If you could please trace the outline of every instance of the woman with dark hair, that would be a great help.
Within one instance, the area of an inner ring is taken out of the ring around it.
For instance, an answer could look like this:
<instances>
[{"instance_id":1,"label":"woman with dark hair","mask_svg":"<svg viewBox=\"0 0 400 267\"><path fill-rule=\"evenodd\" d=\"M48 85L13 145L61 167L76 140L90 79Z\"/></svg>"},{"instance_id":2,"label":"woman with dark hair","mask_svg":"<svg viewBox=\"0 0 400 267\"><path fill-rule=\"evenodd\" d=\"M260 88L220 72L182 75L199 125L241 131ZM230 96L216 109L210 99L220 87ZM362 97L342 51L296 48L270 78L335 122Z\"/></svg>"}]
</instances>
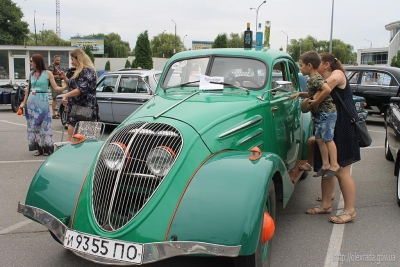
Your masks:
<instances>
[{"instance_id":1,"label":"woman with dark hair","mask_svg":"<svg viewBox=\"0 0 400 267\"><path fill-rule=\"evenodd\" d=\"M77 121L70 116L71 107L75 104L93 109L93 113L91 121L99 121L99 113L96 95L96 84L97 76L94 65L88 55L81 49L76 49L70 52L71 59L71 63L76 69L72 77L69 80L62 71L61 76L69 86L69 92L63 95L62 101L64 106L68 105L68 135L65 141L70 141L76 125Z\"/></svg>"},{"instance_id":2,"label":"woman with dark hair","mask_svg":"<svg viewBox=\"0 0 400 267\"><path fill-rule=\"evenodd\" d=\"M49 100L47 90L49 81L54 90L63 91L65 88L57 86L53 74L46 70L43 57L39 54L32 54L30 61L30 65L32 70L30 77L30 81L27 90L26 90L24 99L19 108L26 108L27 129L29 146L29 151L37 150L34 155L37 156L42 155L47 156L53 152L53 134L51 120L51 115L49 105Z\"/></svg>"},{"instance_id":3,"label":"woman with dark hair","mask_svg":"<svg viewBox=\"0 0 400 267\"><path fill-rule=\"evenodd\" d=\"M339 165L343 167L342 171L336 174L343 196L344 202L344 208L342 212L337 215L329 218L331 222L340 224L352 221L356 218L355 203L355 184L350 172L352 164L360 160L360 148L354 127L347 113L339 99L338 95L340 96L353 118L358 118L354 103L352 97L352 92L348 81L345 75L345 71L340 61L332 53L321 53L321 62L318 71L326 81L332 90L330 94L337 109L337 119L334 132L334 141L337 147L337 160ZM322 200L321 205L306 211L307 214L330 214L332 211L331 203L335 185L335 179L321 179ZM314 170L317 171L321 166L321 159L316 148L314 162Z\"/></svg>"}]
</instances>

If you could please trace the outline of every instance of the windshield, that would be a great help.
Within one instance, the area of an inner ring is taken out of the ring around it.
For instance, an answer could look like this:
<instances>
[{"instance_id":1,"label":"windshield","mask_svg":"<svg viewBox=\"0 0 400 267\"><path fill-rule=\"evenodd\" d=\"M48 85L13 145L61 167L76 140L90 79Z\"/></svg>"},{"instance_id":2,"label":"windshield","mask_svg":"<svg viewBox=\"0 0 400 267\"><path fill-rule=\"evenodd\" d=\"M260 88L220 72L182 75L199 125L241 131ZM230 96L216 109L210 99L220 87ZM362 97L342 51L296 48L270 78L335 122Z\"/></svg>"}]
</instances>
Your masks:
<instances>
[{"instance_id":1,"label":"windshield","mask_svg":"<svg viewBox=\"0 0 400 267\"><path fill-rule=\"evenodd\" d=\"M170 65L165 79L162 84L162 88L174 87L178 85L193 86L200 86L196 81L200 81L201 74L213 77L222 77L225 85L231 84L237 86L243 87L252 90L258 90L264 88L268 78L267 71L267 65L263 62L252 58L232 57L219 57L217 56L211 61L210 57L200 58L194 58L177 61ZM210 65L210 61L213 63Z\"/></svg>"}]
</instances>

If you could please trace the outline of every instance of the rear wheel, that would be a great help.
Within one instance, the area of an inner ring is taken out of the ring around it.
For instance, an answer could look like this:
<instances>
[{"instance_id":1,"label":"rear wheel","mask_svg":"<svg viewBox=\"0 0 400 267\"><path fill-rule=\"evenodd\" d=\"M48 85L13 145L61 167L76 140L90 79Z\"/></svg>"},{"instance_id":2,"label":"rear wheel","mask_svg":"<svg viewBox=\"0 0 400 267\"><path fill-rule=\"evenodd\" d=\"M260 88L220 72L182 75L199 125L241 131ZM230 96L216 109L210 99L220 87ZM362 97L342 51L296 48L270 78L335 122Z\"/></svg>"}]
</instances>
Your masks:
<instances>
[{"instance_id":1,"label":"rear wheel","mask_svg":"<svg viewBox=\"0 0 400 267\"><path fill-rule=\"evenodd\" d=\"M265 267L270 266L271 256L271 247L272 239L266 243L262 245L262 231L260 231L260 235L257 247L255 253L249 256L241 256L235 259L234 267ZM274 183L271 179L271 181L268 190L268 194L266 202L264 207L264 211L269 213L271 217L275 220L276 206L276 199Z\"/></svg>"}]
</instances>

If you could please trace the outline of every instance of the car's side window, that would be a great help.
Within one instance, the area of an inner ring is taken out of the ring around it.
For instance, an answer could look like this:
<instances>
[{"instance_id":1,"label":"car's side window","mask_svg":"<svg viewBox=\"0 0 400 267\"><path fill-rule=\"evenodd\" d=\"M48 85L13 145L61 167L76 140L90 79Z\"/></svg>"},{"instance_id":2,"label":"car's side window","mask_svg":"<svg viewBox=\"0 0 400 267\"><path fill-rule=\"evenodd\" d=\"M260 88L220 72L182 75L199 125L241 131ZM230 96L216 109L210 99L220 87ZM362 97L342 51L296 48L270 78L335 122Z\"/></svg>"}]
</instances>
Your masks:
<instances>
[{"instance_id":1,"label":"car's side window","mask_svg":"<svg viewBox=\"0 0 400 267\"><path fill-rule=\"evenodd\" d=\"M387 74L381 72L373 71L364 71L362 75L361 84L364 85L384 85L389 86L391 82L391 76Z\"/></svg>"},{"instance_id":2,"label":"car's side window","mask_svg":"<svg viewBox=\"0 0 400 267\"><path fill-rule=\"evenodd\" d=\"M275 80L274 77L273 79L271 87L271 89L277 88L278 86L279 85L275 82L280 80L283 81L287 81L291 82L290 77L288 74L286 67L286 65L284 61L282 61L277 63L276 63L273 68L273 77L275 76L276 76L280 78ZM291 91L291 88L289 91L285 90L286 91L274 90L273 89L272 94L276 97L283 95L285 95Z\"/></svg>"},{"instance_id":3,"label":"car's side window","mask_svg":"<svg viewBox=\"0 0 400 267\"><path fill-rule=\"evenodd\" d=\"M137 93L137 91L139 80L138 76L133 76L123 75L120 80L118 88L118 93Z\"/></svg>"},{"instance_id":4,"label":"car's side window","mask_svg":"<svg viewBox=\"0 0 400 267\"><path fill-rule=\"evenodd\" d=\"M358 71L349 71L347 72L346 73L346 77L347 75L350 84L356 84L358 80L359 75Z\"/></svg>"},{"instance_id":5,"label":"car's side window","mask_svg":"<svg viewBox=\"0 0 400 267\"><path fill-rule=\"evenodd\" d=\"M114 75L110 76L105 76L98 84L96 90L96 92L114 92L115 87L118 79L118 76L117 75Z\"/></svg>"},{"instance_id":6,"label":"car's side window","mask_svg":"<svg viewBox=\"0 0 400 267\"><path fill-rule=\"evenodd\" d=\"M292 90L293 90L297 91L299 88L298 80L297 79L298 75L296 71L295 72L295 67L290 63L289 64L290 79L291 77L290 81L292 82Z\"/></svg>"}]
</instances>

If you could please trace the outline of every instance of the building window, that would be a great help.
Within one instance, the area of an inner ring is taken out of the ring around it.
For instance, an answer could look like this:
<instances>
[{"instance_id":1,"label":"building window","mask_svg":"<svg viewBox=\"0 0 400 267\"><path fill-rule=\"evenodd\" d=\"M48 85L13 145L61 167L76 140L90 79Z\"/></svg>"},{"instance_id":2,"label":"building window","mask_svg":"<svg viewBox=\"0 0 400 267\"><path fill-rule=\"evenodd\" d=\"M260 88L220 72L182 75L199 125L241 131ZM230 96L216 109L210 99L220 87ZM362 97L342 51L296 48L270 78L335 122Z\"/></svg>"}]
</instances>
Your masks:
<instances>
[{"instance_id":1,"label":"building window","mask_svg":"<svg viewBox=\"0 0 400 267\"><path fill-rule=\"evenodd\" d=\"M370 53L362 53L361 56L361 64L366 65L371 62L374 64L382 65L386 65L388 62L388 52L372 52Z\"/></svg>"},{"instance_id":2,"label":"building window","mask_svg":"<svg viewBox=\"0 0 400 267\"><path fill-rule=\"evenodd\" d=\"M5 50L0 50L0 79L9 79L9 65L8 50L4 51Z\"/></svg>"},{"instance_id":3,"label":"building window","mask_svg":"<svg viewBox=\"0 0 400 267\"><path fill-rule=\"evenodd\" d=\"M47 67L49 63L48 64L49 60L49 55L48 57L49 52L47 51L29 51L29 55L30 57L34 54L38 54L42 55L42 56L44 60L45 66Z\"/></svg>"}]
</instances>

